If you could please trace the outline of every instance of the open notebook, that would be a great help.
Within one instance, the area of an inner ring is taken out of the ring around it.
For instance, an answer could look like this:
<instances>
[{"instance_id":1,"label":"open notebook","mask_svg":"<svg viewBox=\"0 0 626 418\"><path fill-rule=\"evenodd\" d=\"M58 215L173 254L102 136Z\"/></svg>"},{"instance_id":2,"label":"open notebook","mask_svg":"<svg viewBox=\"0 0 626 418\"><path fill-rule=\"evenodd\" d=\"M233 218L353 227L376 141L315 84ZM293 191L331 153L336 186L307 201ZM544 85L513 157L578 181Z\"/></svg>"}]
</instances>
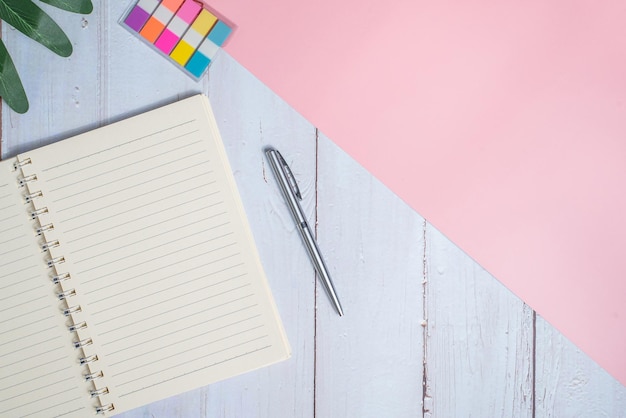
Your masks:
<instances>
[{"instance_id":1,"label":"open notebook","mask_svg":"<svg viewBox=\"0 0 626 418\"><path fill-rule=\"evenodd\" d=\"M288 358L290 351L253 240L207 97L198 95L144 114L0 162L0 416L90 416L96 411L114 414Z\"/></svg>"}]
</instances>

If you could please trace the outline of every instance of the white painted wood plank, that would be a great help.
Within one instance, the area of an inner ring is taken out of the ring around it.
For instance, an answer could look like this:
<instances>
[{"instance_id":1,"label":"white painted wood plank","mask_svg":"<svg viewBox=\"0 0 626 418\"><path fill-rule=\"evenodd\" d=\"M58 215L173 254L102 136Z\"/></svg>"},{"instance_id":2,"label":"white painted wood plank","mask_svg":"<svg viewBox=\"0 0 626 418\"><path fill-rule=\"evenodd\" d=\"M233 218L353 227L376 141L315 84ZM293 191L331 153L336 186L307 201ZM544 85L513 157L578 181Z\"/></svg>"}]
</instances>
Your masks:
<instances>
[{"instance_id":1,"label":"white painted wood plank","mask_svg":"<svg viewBox=\"0 0 626 418\"><path fill-rule=\"evenodd\" d=\"M426 281L427 321L426 356L426 417L454 417L458 416L477 417L532 417L533 396L533 314L531 310L432 226L428 225L426 236L427 252Z\"/></svg>"},{"instance_id":2,"label":"white painted wood plank","mask_svg":"<svg viewBox=\"0 0 626 418\"><path fill-rule=\"evenodd\" d=\"M536 412L536 417L568 417L621 418L626 417L626 388L612 377L546 321L538 315L536 326Z\"/></svg>"},{"instance_id":3,"label":"white painted wood plank","mask_svg":"<svg viewBox=\"0 0 626 418\"><path fill-rule=\"evenodd\" d=\"M423 356L422 345L422 276L423 252L422 219L346 154L324 137L320 137L318 157L317 235L345 312L344 318L336 314L321 284L317 283L316 370L316 417L413 417L421 414Z\"/></svg>"}]
</instances>

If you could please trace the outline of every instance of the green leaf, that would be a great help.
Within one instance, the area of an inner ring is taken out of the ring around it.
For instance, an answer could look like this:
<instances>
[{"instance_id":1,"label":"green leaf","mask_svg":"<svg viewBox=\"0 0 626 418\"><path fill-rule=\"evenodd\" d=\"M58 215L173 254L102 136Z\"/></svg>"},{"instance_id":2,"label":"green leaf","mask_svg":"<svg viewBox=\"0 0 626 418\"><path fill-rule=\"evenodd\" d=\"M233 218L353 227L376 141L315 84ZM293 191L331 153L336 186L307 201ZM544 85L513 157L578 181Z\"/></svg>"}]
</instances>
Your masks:
<instances>
[{"instance_id":1,"label":"green leaf","mask_svg":"<svg viewBox=\"0 0 626 418\"><path fill-rule=\"evenodd\" d=\"M70 56L72 52L72 45L68 38L60 27L56 24L52 18L30 0L0 0L0 19L5 21L16 29L45 46L57 54L64 57Z\"/></svg>"},{"instance_id":2,"label":"green leaf","mask_svg":"<svg viewBox=\"0 0 626 418\"><path fill-rule=\"evenodd\" d=\"M10 108L19 113L25 113L29 107L28 101L22 84L13 62L2 40L0 38L0 95L5 101Z\"/></svg>"},{"instance_id":3,"label":"green leaf","mask_svg":"<svg viewBox=\"0 0 626 418\"><path fill-rule=\"evenodd\" d=\"M71 12L83 14L90 14L93 10L93 6L91 0L40 0L41 2L46 3L52 6Z\"/></svg>"}]
</instances>

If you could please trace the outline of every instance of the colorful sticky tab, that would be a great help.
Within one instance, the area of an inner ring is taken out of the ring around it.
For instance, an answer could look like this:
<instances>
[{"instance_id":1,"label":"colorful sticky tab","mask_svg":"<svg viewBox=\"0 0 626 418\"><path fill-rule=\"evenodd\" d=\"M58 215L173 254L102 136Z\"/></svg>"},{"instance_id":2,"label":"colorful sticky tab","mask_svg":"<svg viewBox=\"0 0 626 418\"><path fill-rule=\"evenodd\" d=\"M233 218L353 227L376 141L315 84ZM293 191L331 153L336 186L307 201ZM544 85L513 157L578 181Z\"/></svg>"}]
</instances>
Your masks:
<instances>
[{"instance_id":1,"label":"colorful sticky tab","mask_svg":"<svg viewBox=\"0 0 626 418\"><path fill-rule=\"evenodd\" d=\"M169 54L189 27L200 11L201 6L193 0L186 0L180 8L154 44L158 48L166 54Z\"/></svg>"},{"instance_id":2,"label":"colorful sticky tab","mask_svg":"<svg viewBox=\"0 0 626 418\"><path fill-rule=\"evenodd\" d=\"M131 28L138 32L139 32L144 25L148 20L150 16L159 5L159 0L140 0L131 11L126 18L124 22Z\"/></svg>"},{"instance_id":3,"label":"colorful sticky tab","mask_svg":"<svg viewBox=\"0 0 626 418\"><path fill-rule=\"evenodd\" d=\"M139 0L122 21L126 27L154 46L174 63L194 77L199 78L206 70L218 51L232 31L231 27L225 23L196 0Z\"/></svg>"},{"instance_id":4,"label":"colorful sticky tab","mask_svg":"<svg viewBox=\"0 0 626 418\"><path fill-rule=\"evenodd\" d=\"M221 47L231 32L231 28L221 21L218 21L210 32L208 38L215 44Z\"/></svg>"},{"instance_id":5,"label":"colorful sticky tab","mask_svg":"<svg viewBox=\"0 0 626 418\"><path fill-rule=\"evenodd\" d=\"M202 6L194 0L186 0L177 12L177 16L183 20L188 23L192 23L196 18L200 12L202 8Z\"/></svg>"},{"instance_id":6,"label":"colorful sticky tab","mask_svg":"<svg viewBox=\"0 0 626 418\"><path fill-rule=\"evenodd\" d=\"M203 9L199 14L189 29L170 54L170 57L180 65L184 66L218 19L216 17L205 9Z\"/></svg>"},{"instance_id":7,"label":"colorful sticky tab","mask_svg":"<svg viewBox=\"0 0 626 418\"><path fill-rule=\"evenodd\" d=\"M151 43L155 42L173 17L175 13L183 2L183 0L162 0L162 1L139 33L148 41Z\"/></svg>"},{"instance_id":8,"label":"colorful sticky tab","mask_svg":"<svg viewBox=\"0 0 626 418\"><path fill-rule=\"evenodd\" d=\"M185 66L188 71L196 77L200 77L208 67L211 61L215 56L219 49L220 48L207 37L193 55Z\"/></svg>"}]
</instances>

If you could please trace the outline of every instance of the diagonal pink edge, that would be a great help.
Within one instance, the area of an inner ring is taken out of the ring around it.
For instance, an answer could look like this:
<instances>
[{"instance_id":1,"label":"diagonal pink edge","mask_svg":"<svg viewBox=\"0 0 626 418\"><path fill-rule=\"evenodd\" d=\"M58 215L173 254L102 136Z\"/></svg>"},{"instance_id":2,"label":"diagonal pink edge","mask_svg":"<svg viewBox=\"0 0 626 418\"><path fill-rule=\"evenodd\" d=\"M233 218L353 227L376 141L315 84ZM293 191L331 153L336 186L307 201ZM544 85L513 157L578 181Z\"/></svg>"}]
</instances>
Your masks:
<instances>
[{"instance_id":1,"label":"diagonal pink edge","mask_svg":"<svg viewBox=\"0 0 626 418\"><path fill-rule=\"evenodd\" d=\"M405 0L391 2L319 0L313 3L288 0L215 0L214 7L238 26L225 50L277 93L564 334L626 386L626 257L623 250L626 233L626 5L621 1L478 1L474 2Z\"/></svg>"}]
</instances>

